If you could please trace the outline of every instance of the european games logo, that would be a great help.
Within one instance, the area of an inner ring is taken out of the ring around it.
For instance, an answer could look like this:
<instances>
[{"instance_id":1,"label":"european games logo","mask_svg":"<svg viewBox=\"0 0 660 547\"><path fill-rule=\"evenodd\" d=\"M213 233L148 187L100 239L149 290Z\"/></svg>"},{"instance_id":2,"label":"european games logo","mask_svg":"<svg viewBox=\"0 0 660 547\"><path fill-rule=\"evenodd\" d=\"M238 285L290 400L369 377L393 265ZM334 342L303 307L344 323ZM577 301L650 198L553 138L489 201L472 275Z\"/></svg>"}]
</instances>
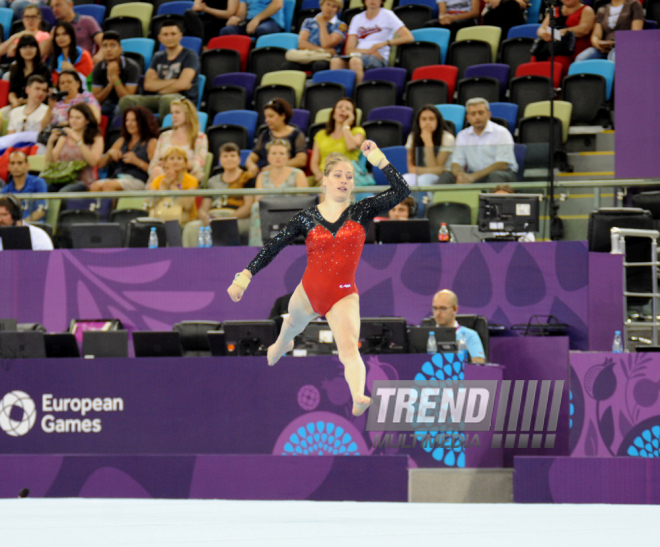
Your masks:
<instances>
[{"instance_id":1,"label":"european games logo","mask_svg":"<svg viewBox=\"0 0 660 547\"><path fill-rule=\"evenodd\" d=\"M8 434L13 437L23 436L29 432L35 424L37 415L35 403L29 395L22 391L17 390L6 394L0 402L0 428ZM14 419L18 415L21 419ZM11 417L13 412L14 418Z\"/></svg>"}]
</instances>

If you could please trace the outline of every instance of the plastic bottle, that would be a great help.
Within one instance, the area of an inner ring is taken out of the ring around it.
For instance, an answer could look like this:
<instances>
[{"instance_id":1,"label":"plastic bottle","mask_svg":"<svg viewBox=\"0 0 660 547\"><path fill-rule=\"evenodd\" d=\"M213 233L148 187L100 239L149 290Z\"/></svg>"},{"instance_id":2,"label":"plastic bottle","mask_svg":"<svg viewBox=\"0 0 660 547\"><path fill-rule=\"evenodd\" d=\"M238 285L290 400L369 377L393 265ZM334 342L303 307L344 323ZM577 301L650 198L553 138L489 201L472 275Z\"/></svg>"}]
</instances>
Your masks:
<instances>
[{"instance_id":1,"label":"plastic bottle","mask_svg":"<svg viewBox=\"0 0 660 547\"><path fill-rule=\"evenodd\" d=\"M427 342L427 353L430 354L436 354L437 352L437 342L436 340L434 331L430 331L429 334Z\"/></svg>"},{"instance_id":2,"label":"plastic bottle","mask_svg":"<svg viewBox=\"0 0 660 547\"><path fill-rule=\"evenodd\" d=\"M211 229L209 225L208 227L205 227L205 247L210 248L213 246L212 239Z\"/></svg>"},{"instance_id":3,"label":"plastic bottle","mask_svg":"<svg viewBox=\"0 0 660 547\"><path fill-rule=\"evenodd\" d=\"M203 248L206 246L205 227L201 226L199 230L198 235L198 239L197 244L198 248Z\"/></svg>"},{"instance_id":4,"label":"plastic bottle","mask_svg":"<svg viewBox=\"0 0 660 547\"><path fill-rule=\"evenodd\" d=\"M156 228L157 227L151 227L150 232L148 243L148 247L151 249L156 248L158 248L159 244Z\"/></svg>"},{"instance_id":5,"label":"plastic bottle","mask_svg":"<svg viewBox=\"0 0 660 547\"><path fill-rule=\"evenodd\" d=\"M439 230L438 235L438 241L441 242L449 242L450 240L450 236L449 231L447 227L447 224L443 222Z\"/></svg>"},{"instance_id":6,"label":"plastic bottle","mask_svg":"<svg viewBox=\"0 0 660 547\"><path fill-rule=\"evenodd\" d=\"M464 331L461 331L459 335L458 344L458 350L461 351L467 351L467 344L466 335Z\"/></svg>"},{"instance_id":7,"label":"plastic bottle","mask_svg":"<svg viewBox=\"0 0 660 547\"><path fill-rule=\"evenodd\" d=\"M615 331L615 334L612 346L612 352L615 353L622 353L623 351L623 345L620 331Z\"/></svg>"}]
</instances>

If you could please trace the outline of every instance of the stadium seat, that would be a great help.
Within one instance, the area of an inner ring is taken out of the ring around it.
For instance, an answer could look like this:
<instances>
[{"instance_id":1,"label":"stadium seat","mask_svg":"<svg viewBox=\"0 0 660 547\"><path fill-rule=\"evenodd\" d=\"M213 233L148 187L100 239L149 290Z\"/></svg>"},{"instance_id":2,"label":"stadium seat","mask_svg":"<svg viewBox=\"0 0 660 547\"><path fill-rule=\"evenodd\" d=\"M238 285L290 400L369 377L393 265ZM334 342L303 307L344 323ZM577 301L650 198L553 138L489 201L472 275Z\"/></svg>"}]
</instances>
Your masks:
<instances>
[{"instance_id":1,"label":"stadium seat","mask_svg":"<svg viewBox=\"0 0 660 547\"><path fill-rule=\"evenodd\" d=\"M208 119L208 114L205 112L198 112L198 119L201 132L205 132L207 127ZM172 118L171 114L167 114L163 120L161 125L161 129L170 128L172 123ZM214 119L214 125L216 124Z\"/></svg>"},{"instance_id":2,"label":"stadium seat","mask_svg":"<svg viewBox=\"0 0 660 547\"><path fill-rule=\"evenodd\" d=\"M122 49L125 53L128 52L137 53L141 54L144 60L146 70L150 67L155 45L155 40L148 38L130 38L121 40Z\"/></svg>"},{"instance_id":3,"label":"stadium seat","mask_svg":"<svg viewBox=\"0 0 660 547\"><path fill-rule=\"evenodd\" d=\"M108 31L113 30L118 32L120 36L120 40L138 38L144 37L143 28L143 24L141 20L135 17L122 16L106 18L103 24L103 30Z\"/></svg>"},{"instance_id":4,"label":"stadium seat","mask_svg":"<svg viewBox=\"0 0 660 547\"><path fill-rule=\"evenodd\" d=\"M314 119L314 123L326 123L329 119L330 113L331 115L332 108L324 108L326 109L319 110L316 114ZM356 118L355 125L360 126L362 119L362 110L358 108L356 110Z\"/></svg>"},{"instance_id":5,"label":"stadium seat","mask_svg":"<svg viewBox=\"0 0 660 547\"><path fill-rule=\"evenodd\" d=\"M248 59L248 71L256 74L258 82L261 82L263 75L269 72L275 71L279 71L285 60L286 49L277 47L265 47L263 48L257 48L250 51Z\"/></svg>"},{"instance_id":6,"label":"stadium seat","mask_svg":"<svg viewBox=\"0 0 660 547\"><path fill-rule=\"evenodd\" d=\"M14 14L13 10L9 8L0 8L0 24L3 29L3 35L5 39L9 39Z\"/></svg>"},{"instance_id":7,"label":"stadium seat","mask_svg":"<svg viewBox=\"0 0 660 547\"><path fill-rule=\"evenodd\" d=\"M515 73L518 66L531 61L531 48L534 42L532 38L521 37L504 40L501 45L499 58L500 62L509 66L509 79L515 78Z\"/></svg>"},{"instance_id":8,"label":"stadium seat","mask_svg":"<svg viewBox=\"0 0 660 547\"><path fill-rule=\"evenodd\" d=\"M516 127L518 112L518 107L516 104L504 102L490 102L490 109L492 117L498 117L506 120L509 126L511 133L513 133Z\"/></svg>"},{"instance_id":9,"label":"stadium seat","mask_svg":"<svg viewBox=\"0 0 660 547\"><path fill-rule=\"evenodd\" d=\"M464 128L466 110L463 105L448 104L440 104L436 106L445 120L452 122L456 130L456 134Z\"/></svg>"},{"instance_id":10,"label":"stadium seat","mask_svg":"<svg viewBox=\"0 0 660 547\"><path fill-rule=\"evenodd\" d=\"M254 140L258 116L257 112L248 110L234 110L232 111L227 111L216 114L213 119L213 124L214 126L226 124L243 126L248 130L248 145L251 146Z\"/></svg>"},{"instance_id":11,"label":"stadium seat","mask_svg":"<svg viewBox=\"0 0 660 547\"><path fill-rule=\"evenodd\" d=\"M470 99L479 97L485 99L489 102L497 102L500 98L500 82L496 78L484 77L474 77L472 78L464 78L458 82L457 89L457 104L464 105Z\"/></svg>"},{"instance_id":12,"label":"stadium seat","mask_svg":"<svg viewBox=\"0 0 660 547\"><path fill-rule=\"evenodd\" d=\"M514 143L514 153L515 157L518 167L517 176L517 180L521 183L524 179L524 169L526 160L527 146L526 144Z\"/></svg>"},{"instance_id":13,"label":"stadium seat","mask_svg":"<svg viewBox=\"0 0 660 547\"><path fill-rule=\"evenodd\" d=\"M518 125L518 139L521 144L550 143L550 116L535 116L533 117L524 117L519 120ZM554 132L554 150L559 152L562 148L562 124L559 118L555 117Z\"/></svg>"},{"instance_id":14,"label":"stadium seat","mask_svg":"<svg viewBox=\"0 0 660 547\"><path fill-rule=\"evenodd\" d=\"M89 16L93 18L98 22L99 26L102 26L105 16L106 11L106 7L102 5L92 4L85 4L81 5L73 5L74 12L80 15Z\"/></svg>"},{"instance_id":15,"label":"stadium seat","mask_svg":"<svg viewBox=\"0 0 660 547\"><path fill-rule=\"evenodd\" d=\"M198 37L192 36L182 36L181 41L181 45L186 48L190 49L198 55L200 55L201 50L202 46L202 39ZM161 43L159 50L164 51L164 47Z\"/></svg>"},{"instance_id":16,"label":"stadium seat","mask_svg":"<svg viewBox=\"0 0 660 547\"><path fill-rule=\"evenodd\" d=\"M239 52L241 59L241 71L246 73L249 58L249 54L252 43L250 36L230 35L231 36L220 36L212 38L207 45L207 50L216 49L232 49Z\"/></svg>"},{"instance_id":17,"label":"stadium seat","mask_svg":"<svg viewBox=\"0 0 660 547\"><path fill-rule=\"evenodd\" d=\"M448 102L448 84L442 80L428 79L410 81L406 85L404 94L405 98L404 101L406 106L411 107L415 113L423 106L427 104L443 104Z\"/></svg>"},{"instance_id":18,"label":"stadium seat","mask_svg":"<svg viewBox=\"0 0 660 547\"><path fill-rule=\"evenodd\" d=\"M457 80L463 79L466 68L470 66L491 63L492 59L491 46L488 42L480 40L465 40L461 41L456 41L451 44L449 49L448 64L458 67Z\"/></svg>"},{"instance_id":19,"label":"stadium seat","mask_svg":"<svg viewBox=\"0 0 660 547\"><path fill-rule=\"evenodd\" d=\"M592 125L597 123L608 126L611 120L606 108L606 81L604 77L598 74L591 74L579 73L565 77L562 84L562 98L573 105L571 117L571 125L580 124Z\"/></svg>"},{"instance_id":20,"label":"stadium seat","mask_svg":"<svg viewBox=\"0 0 660 547\"><path fill-rule=\"evenodd\" d=\"M134 17L140 20L142 24L143 37L147 37L153 13L153 5L145 2L129 2L114 6L110 12L110 17Z\"/></svg>"},{"instance_id":21,"label":"stadium seat","mask_svg":"<svg viewBox=\"0 0 660 547\"><path fill-rule=\"evenodd\" d=\"M397 89L397 102L400 102L406 80L407 72L404 68L396 67L385 67L381 68L370 69L365 71L363 81L369 81L373 80L382 81L388 81L394 83Z\"/></svg>"},{"instance_id":22,"label":"stadium seat","mask_svg":"<svg viewBox=\"0 0 660 547\"><path fill-rule=\"evenodd\" d=\"M551 63L547 61L545 62L532 62L519 65L516 70L515 76L518 77L532 75L541 76L549 78L551 77ZM555 61L554 66L554 72L553 85L556 89L560 85L562 78L563 67L561 63Z\"/></svg>"},{"instance_id":23,"label":"stadium seat","mask_svg":"<svg viewBox=\"0 0 660 547\"><path fill-rule=\"evenodd\" d=\"M452 102L459 70L456 66L448 65L428 65L430 66L420 67L413 72L411 80L426 79L430 79L441 80L447 84L448 94L447 102Z\"/></svg>"},{"instance_id":24,"label":"stadium seat","mask_svg":"<svg viewBox=\"0 0 660 547\"><path fill-rule=\"evenodd\" d=\"M405 146L394 146L392 147L386 147L381 150L385 155L389 162L393 164L398 171L403 174L407 173L407 151ZM374 169L373 174L377 185L382 185L389 186L389 183L380 169Z\"/></svg>"},{"instance_id":25,"label":"stadium seat","mask_svg":"<svg viewBox=\"0 0 660 547\"><path fill-rule=\"evenodd\" d=\"M217 165L219 161L219 150L222 145L226 143L234 143L241 149L247 149L251 143L248 143L248 130L244 127L240 125L228 124L212 125L206 131L209 143L209 152L213 154L213 165Z\"/></svg>"},{"instance_id":26,"label":"stadium seat","mask_svg":"<svg viewBox=\"0 0 660 547\"><path fill-rule=\"evenodd\" d=\"M405 140L404 133L401 122L393 120L386 120L381 119L368 121L363 124L363 128L366 133L366 139L372 140L378 144L381 148L404 145Z\"/></svg>"},{"instance_id":27,"label":"stadium seat","mask_svg":"<svg viewBox=\"0 0 660 547\"><path fill-rule=\"evenodd\" d=\"M268 47L276 47L283 48L287 50L298 48L298 36L297 34L282 32L284 33L277 33L260 36L256 41L255 48Z\"/></svg>"},{"instance_id":28,"label":"stadium seat","mask_svg":"<svg viewBox=\"0 0 660 547\"><path fill-rule=\"evenodd\" d=\"M285 26L284 31L290 34L293 21L296 5L296 0L284 0L284 4L282 9L284 10L284 18Z\"/></svg>"},{"instance_id":29,"label":"stadium seat","mask_svg":"<svg viewBox=\"0 0 660 547\"><path fill-rule=\"evenodd\" d=\"M448 51L451 33L448 29L440 28L422 28L411 31L415 41L436 43L439 46L441 54L441 63L445 65Z\"/></svg>"},{"instance_id":30,"label":"stadium seat","mask_svg":"<svg viewBox=\"0 0 660 547\"><path fill-rule=\"evenodd\" d=\"M194 2L190 1L172 1L160 4L156 11L157 15L172 14L184 15L186 11L192 8Z\"/></svg>"},{"instance_id":31,"label":"stadium seat","mask_svg":"<svg viewBox=\"0 0 660 547\"><path fill-rule=\"evenodd\" d=\"M358 84L355 89L355 100L356 106L362 110L364 116L368 116L370 109L383 106L388 106L396 104L397 89L395 84L391 82L381 81L369 81Z\"/></svg>"},{"instance_id":32,"label":"stadium seat","mask_svg":"<svg viewBox=\"0 0 660 547\"><path fill-rule=\"evenodd\" d=\"M405 106L387 106L385 107L373 108L368 114L367 121L382 120L387 120L396 121L402 125L403 134L404 140L408 136L411 127L413 114L412 108Z\"/></svg>"},{"instance_id":33,"label":"stadium seat","mask_svg":"<svg viewBox=\"0 0 660 547\"><path fill-rule=\"evenodd\" d=\"M540 76L523 76L525 77L515 78L510 82L510 102L518 106L518 118L522 117L525 108L528 104L536 102L549 100L554 94L551 84L550 79Z\"/></svg>"},{"instance_id":34,"label":"stadium seat","mask_svg":"<svg viewBox=\"0 0 660 547\"><path fill-rule=\"evenodd\" d=\"M577 74L596 74L604 77L606 82L606 100L609 101L612 93L615 69L615 63L611 61L602 59L595 59L593 60L581 61L571 64L568 73L569 76Z\"/></svg>"},{"instance_id":35,"label":"stadium seat","mask_svg":"<svg viewBox=\"0 0 660 547\"><path fill-rule=\"evenodd\" d=\"M456 35L456 42L467 40L479 40L487 42L491 48L491 62L495 62L496 60L501 38L502 29L498 27L486 25L477 25L479 26L467 27L459 29Z\"/></svg>"},{"instance_id":36,"label":"stadium seat","mask_svg":"<svg viewBox=\"0 0 660 547\"><path fill-rule=\"evenodd\" d=\"M352 97L355 83L355 72L348 69L338 69L334 70L325 70L316 72L312 77L312 83L318 83L325 82L338 83L344 86L345 90L345 95L348 97Z\"/></svg>"},{"instance_id":37,"label":"stadium seat","mask_svg":"<svg viewBox=\"0 0 660 547\"><path fill-rule=\"evenodd\" d=\"M317 114L320 110L333 107L340 100L347 96L344 86L340 83L328 82L314 83L306 87L303 97L302 103L302 107L308 111L311 119L315 119Z\"/></svg>"},{"instance_id":38,"label":"stadium seat","mask_svg":"<svg viewBox=\"0 0 660 547\"><path fill-rule=\"evenodd\" d=\"M433 9L427 5L416 4L400 5L393 10L394 13L405 25L410 31L424 27L425 23L433 19Z\"/></svg>"},{"instance_id":39,"label":"stadium seat","mask_svg":"<svg viewBox=\"0 0 660 547\"><path fill-rule=\"evenodd\" d=\"M289 123L299 128L302 132L306 134L309 123L310 114L308 110L293 108L293 115Z\"/></svg>"},{"instance_id":40,"label":"stadium seat","mask_svg":"<svg viewBox=\"0 0 660 547\"><path fill-rule=\"evenodd\" d=\"M544 0L530 0L529 4L527 16L527 21L529 24L538 23L540 16L540 11Z\"/></svg>"},{"instance_id":41,"label":"stadium seat","mask_svg":"<svg viewBox=\"0 0 660 547\"><path fill-rule=\"evenodd\" d=\"M400 0L398 5L403 6L411 4L422 5L426 5L432 9L432 17L437 19L438 15L438 6L435 0Z\"/></svg>"},{"instance_id":42,"label":"stadium seat","mask_svg":"<svg viewBox=\"0 0 660 547\"><path fill-rule=\"evenodd\" d=\"M537 23L532 23L528 24L518 25L510 28L507 34L506 39L516 38L521 37L526 37L534 39L538 38L537 37L537 30L541 25Z\"/></svg>"},{"instance_id":43,"label":"stadium seat","mask_svg":"<svg viewBox=\"0 0 660 547\"><path fill-rule=\"evenodd\" d=\"M260 126L264 121L264 108L267 103L276 98L280 98L285 100L293 107L296 101L295 90L290 86L278 84L271 84L264 86L258 86L254 92L254 109L258 115L258 119L257 126Z\"/></svg>"},{"instance_id":44,"label":"stadium seat","mask_svg":"<svg viewBox=\"0 0 660 547\"><path fill-rule=\"evenodd\" d=\"M565 143L568 139L569 130L572 111L572 104L568 102L555 100L554 103L554 117L560 119L562 124L562 142ZM526 106L524 110L524 117L527 118L538 116L550 116L550 101L541 101L539 102L531 103Z\"/></svg>"},{"instance_id":45,"label":"stadium seat","mask_svg":"<svg viewBox=\"0 0 660 547\"><path fill-rule=\"evenodd\" d=\"M239 51L228 49L212 49L201 53L200 60L201 73L207 76L209 84L209 88L214 84L217 76L228 73L233 73L240 72L241 66L241 60Z\"/></svg>"},{"instance_id":46,"label":"stadium seat","mask_svg":"<svg viewBox=\"0 0 660 547\"><path fill-rule=\"evenodd\" d=\"M503 100L509 83L509 66L505 64L493 63L478 65L474 65L467 68L464 74L464 78L479 77L485 77L496 78L500 83L500 96L498 100Z\"/></svg>"},{"instance_id":47,"label":"stadium seat","mask_svg":"<svg viewBox=\"0 0 660 547\"><path fill-rule=\"evenodd\" d=\"M300 106L305 88L306 80L307 77L305 72L294 70L279 70L266 73L261 79L261 86L265 86L275 84L286 85L293 88L295 92L295 102L290 105L295 108Z\"/></svg>"},{"instance_id":48,"label":"stadium seat","mask_svg":"<svg viewBox=\"0 0 660 547\"><path fill-rule=\"evenodd\" d=\"M205 87L207 79L204 74L198 74L198 95L196 107L199 111L200 109Z\"/></svg>"},{"instance_id":49,"label":"stadium seat","mask_svg":"<svg viewBox=\"0 0 660 547\"><path fill-rule=\"evenodd\" d=\"M245 72L230 72L216 76L213 81L213 87L225 85L239 86L245 89L247 104L252 104L253 93L256 83L256 75Z\"/></svg>"},{"instance_id":50,"label":"stadium seat","mask_svg":"<svg viewBox=\"0 0 660 547\"><path fill-rule=\"evenodd\" d=\"M243 87L231 85L222 85L211 88L206 99L206 109L209 116L212 120L217 113L232 110L241 110L246 108L247 104L247 92Z\"/></svg>"},{"instance_id":51,"label":"stadium seat","mask_svg":"<svg viewBox=\"0 0 660 547\"><path fill-rule=\"evenodd\" d=\"M411 43L403 44L397 47L397 53L395 65L406 69L409 78L417 68L429 65L439 65L441 61L441 54L440 47L436 42L416 41Z\"/></svg>"}]
</instances>

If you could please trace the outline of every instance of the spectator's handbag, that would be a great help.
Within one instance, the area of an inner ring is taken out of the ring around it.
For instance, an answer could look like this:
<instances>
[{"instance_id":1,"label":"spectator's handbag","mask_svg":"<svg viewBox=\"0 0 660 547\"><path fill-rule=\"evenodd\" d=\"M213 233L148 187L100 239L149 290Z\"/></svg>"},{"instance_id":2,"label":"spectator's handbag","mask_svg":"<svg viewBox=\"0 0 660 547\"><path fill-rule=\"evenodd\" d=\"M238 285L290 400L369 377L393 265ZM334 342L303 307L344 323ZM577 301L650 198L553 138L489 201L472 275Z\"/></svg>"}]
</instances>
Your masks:
<instances>
[{"instance_id":1,"label":"spectator's handbag","mask_svg":"<svg viewBox=\"0 0 660 547\"><path fill-rule=\"evenodd\" d=\"M183 210L181 205L175 203L172 197L168 198L161 198L149 211L149 217L156 218L165 221L175 220L182 224L183 218Z\"/></svg>"},{"instance_id":2,"label":"spectator's handbag","mask_svg":"<svg viewBox=\"0 0 660 547\"><path fill-rule=\"evenodd\" d=\"M72 160L70 161L51 162L44 171L43 171L38 175L44 179L47 184L60 185L64 185L78 182L80 173L88 164L82 160Z\"/></svg>"},{"instance_id":3,"label":"spectator's handbag","mask_svg":"<svg viewBox=\"0 0 660 547\"><path fill-rule=\"evenodd\" d=\"M315 61L329 61L332 56L330 53L313 50L309 50L291 49L286 52L285 57L287 61L303 64L309 64Z\"/></svg>"},{"instance_id":4,"label":"spectator's handbag","mask_svg":"<svg viewBox=\"0 0 660 547\"><path fill-rule=\"evenodd\" d=\"M569 31L564 33L560 41L555 41L554 48L554 55L565 56L573 56L575 51L576 39L574 33ZM550 43L538 38L534 42L531 50L531 54L538 61L546 61L550 56ZM566 22L567 17L561 14L556 7L556 29L559 30L567 28Z\"/></svg>"}]
</instances>

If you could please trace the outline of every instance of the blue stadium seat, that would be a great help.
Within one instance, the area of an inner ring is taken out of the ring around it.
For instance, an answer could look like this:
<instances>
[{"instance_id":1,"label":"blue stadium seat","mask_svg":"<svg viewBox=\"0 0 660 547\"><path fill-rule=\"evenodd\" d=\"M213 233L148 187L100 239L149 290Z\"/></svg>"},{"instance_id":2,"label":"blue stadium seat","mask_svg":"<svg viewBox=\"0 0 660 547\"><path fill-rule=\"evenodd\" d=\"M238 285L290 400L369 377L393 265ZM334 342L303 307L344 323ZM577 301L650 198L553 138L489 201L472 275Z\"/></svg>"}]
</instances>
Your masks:
<instances>
[{"instance_id":1,"label":"blue stadium seat","mask_svg":"<svg viewBox=\"0 0 660 547\"><path fill-rule=\"evenodd\" d=\"M84 4L80 5L73 5L74 12L80 15L89 16L94 18L98 23L102 27L106 12L106 7L102 5L94 4Z\"/></svg>"},{"instance_id":2,"label":"blue stadium seat","mask_svg":"<svg viewBox=\"0 0 660 547\"><path fill-rule=\"evenodd\" d=\"M437 18L439 13L438 8L437 2L434 0L400 0L398 6L402 6L410 4L425 5L430 7L433 11L433 18Z\"/></svg>"},{"instance_id":3,"label":"blue stadium seat","mask_svg":"<svg viewBox=\"0 0 660 547\"><path fill-rule=\"evenodd\" d=\"M367 121L380 120L389 120L401 123L403 130L403 138L406 139L410 131L413 114L413 109L406 106L388 106L386 107L379 107L371 109L367 117Z\"/></svg>"},{"instance_id":4,"label":"blue stadium seat","mask_svg":"<svg viewBox=\"0 0 660 547\"><path fill-rule=\"evenodd\" d=\"M207 127L208 119L208 114L204 112L198 112L198 119L200 127L200 132L205 132ZM172 122L172 118L171 114L167 114L163 120L162 125L161 123L161 128L167 128L171 127Z\"/></svg>"},{"instance_id":5,"label":"blue stadium seat","mask_svg":"<svg viewBox=\"0 0 660 547\"><path fill-rule=\"evenodd\" d=\"M509 129L512 134L515 130L517 119L518 109L518 105L514 103L502 102L494 102L490 104L491 116L506 119L509 125Z\"/></svg>"},{"instance_id":6,"label":"blue stadium seat","mask_svg":"<svg viewBox=\"0 0 660 547\"><path fill-rule=\"evenodd\" d=\"M0 8L0 24L3 27L5 40L9 38L10 34L10 31L13 19L14 14L12 9L8 8Z\"/></svg>"},{"instance_id":7,"label":"blue stadium seat","mask_svg":"<svg viewBox=\"0 0 660 547\"><path fill-rule=\"evenodd\" d=\"M448 29L438 28L422 28L411 31L415 41L419 41L435 43L439 46L441 54L441 64L446 64L446 60L451 33Z\"/></svg>"},{"instance_id":8,"label":"blue stadium seat","mask_svg":"<svg viewBox=\"0 0 660 547\"><path fill-rule=\"evenodd\" d=\"M336 70L325 70L316 72L312 77L312 83L318 83L325 82L338 83L345 86L347 97L352 97L355 83L355 72L348 69L338 69Z\"/></svg>"},{"instance_id":9,"label":"blue stadium seat","mask_svg":"<svg viewBox=\"0 0 660 547\"><path fill-rule=\"evenodd\" d=\"M192 9L194 1L185 1L181 0L177 1L167 2L159 6L157 11L157 15L171 14L184 15L185 11Z\"/></svg>"},{"instance_id":10,"label":"blue stadium seat","mask_svg":"<svg viewBox=\"0 0 660 547\"><path fill-rule=\"evenodd\" d=\"M528 24L533 24L539 22L539 18L540 12L543 2L543 0L531 0L531 3L529 4L528 11L527 20Z\"/></svg>"},{"instance_id":11,"label":"blue stadium seat","mask_svg":"<svg viewBox=\"0 0 660 547\"><path fill-rule=\"evenodd\" d=\"M531 23L529 24L518 25L510 28L507 34L506 40L507 39L522 37L529 37L535 39L537 38L537 30L541 25L537 23Z\"/></svg>"},{"instance_id":12,"label":"blue stadium seat","mask_svg":"<svg viewBox=\"0 0 660 547\"><path fill-rule=\"evenodd\" d=\"M122 49L126 52L140 53L144 59L146 69L149 69L155 46L155 40L148 38L130 38L121 40Z\"/></svg>"},{"instance_id":13,"label":"blue stadium seat","mask_svg":"<svg viewBox=\"0 0 660 547\"><path fill-rule=\"evenodd\" d=\"M246 100L247 104L251 104L254 90L256 83L256 74L245 72L237 72L235 73L227 73L216 76L213 81L213 87L217 87L225 85L239 86L246 90Z\"/></svg>"},{"instance_id":14,"label":"blue stadium seat","mask_svg":"<svg viewBox=\"0 0 660 547\"><path fill-rule=\"evenodd\" d=\"M373 81L388 81L394 83L397 89L397 102L400 102L407 77L407 71L405 68L395 67L385 67L381 68L377 68L366 70L363 79L364 82Z\"/></svg>"},{"instance_id":15,"label":"blue stadium seat","mask_svg":"<svg viewBox=\"0 0 660 547\"><path fill-rule=\"evenodd\" d=\"M457 133L463 129L466 111L464 105L448 104L439 104L435 105L443 116L443 118L453 122Z\"/></svg>"},{"instance_id":16,"label":"blue stadium seat","mask_svg":"<svg viewBox=\"0 0 660 547\"><path fill-rule=\"evenodd\" d=\"M251 145L254 140L258 116L257 112L249 110L232 110L228 111L222 112L216 114L213 120L213 126L225 124L240 125L246 128L248 132L248 141Z\"/></svg>"},{"instance_id":17,"label":"blue stadium seat","mask_svg":"<svg viewBox=\"0 0 660 547\"><path fill-rule=\"evenodd\" d=\"M514 153L516 161L518 165L518 171L517 173L518 181L523 181L524 168L527 146L524 144L514 143Z\"/></svg>"},{"instance_id":18,"label":"blue stadium seat","mask_svg":"<svg viewBox=\"0 0 660 547\"><path fill-rule=\"evenodd\" d=\"M288 50L298 48L298 35L290 32L286 32L284 33L277 33L260 36L256 42L256 48L267 47L279 47Z\"/></svg>"},{"instance_id":19,"label":"blue stadium seat","mask_svg":"<svg viewBox=\"0 0 660 547\"><path fill-rule=\"evenodd\" d=\"M296 5L296 0L284 0L284 5L282 9L284 10L285 29L283 30L290 34Z\"/></svg>"},{"instance_id":20,"label":"blue stadium seat","mask_svg":"<svg viewBox=\"0 0 660 547\"><path fill-rule=\"evenodd\" d=\"M569 76L583 73L600 75L604 77L606 81L606 100L609 101L611 97L613 85L615 69L615 63L611 61L603 59L594 59L583 61L575 62L570 65L568 73Z\"/></svg>"},{"instance_id":21,"label":"blue stadium seat","mask_svg":"<svg viewBox=\"0 0 660 547\"><path fill-rule=\"evenodd\" d=\"M240 151L240 164L244 166L245 166L247 159L252 151L251 149L244 149Z\"/></svg>"},{"instance_id":22,"label":"blue stadium seat","mask_svg":"<svg viewBox=\"0 0 660 547\"><path fill-rule=\"evenodd\" d=\"M505 64L495 63L483 64L473 65L466 68L464 74L464 78L481 77L488 77L497 79L500 83L500 100L504 99L509 80L509 66Z\"/></svg>"},{"instance_id":23,"label":"blue stadium seat","mask_svg":"<svg viewBox=\"0 0 660 547\"><path fill-rule=\"evenodd\" d=\"M403 146L384 147L382 150L388 160L399 172L403 174L407 173L407 149ZM385 176L380 169L374 169L373 174L377 185L383 185L388 186L389 184Z\"/></svg>"},{"instance_id":24,"label":"blue stadium seat","mask_svg":"<svg viewBox=\"0 0 660 547\"><path fill-rule=\"evenodd\" d=\"M302 132L306 134L309 123L309 118L310 114L308 110L303 109L299 109L293 108L294 113L290 121L291 124L297 126Z\"/></svg>"},{"instance_id":25,"label":"blue stadium seat","mask_svg":"<svg viewBox=\"0 0 660 547\"><path fill-rule=\"evenodd\" d=\"M206 82L206 76L202 74L199 74L198 77L198 87L199 85L197 104L196 106L199 112Z\"/></svg>"},{"instance_id":26,"label":"blue stadium seat","mask_svg":"<svg viewBox=\"0 0 660 547\"><path fill-rule=\"evenodd\" d=\"M200 54L202 45L202 39L198 37L188 36L183 36L181 40L181 45L184 47L192 50L198 55ZM159 50L162 51L166 48L161 44Z\"/></svg>"}]
</instances>

